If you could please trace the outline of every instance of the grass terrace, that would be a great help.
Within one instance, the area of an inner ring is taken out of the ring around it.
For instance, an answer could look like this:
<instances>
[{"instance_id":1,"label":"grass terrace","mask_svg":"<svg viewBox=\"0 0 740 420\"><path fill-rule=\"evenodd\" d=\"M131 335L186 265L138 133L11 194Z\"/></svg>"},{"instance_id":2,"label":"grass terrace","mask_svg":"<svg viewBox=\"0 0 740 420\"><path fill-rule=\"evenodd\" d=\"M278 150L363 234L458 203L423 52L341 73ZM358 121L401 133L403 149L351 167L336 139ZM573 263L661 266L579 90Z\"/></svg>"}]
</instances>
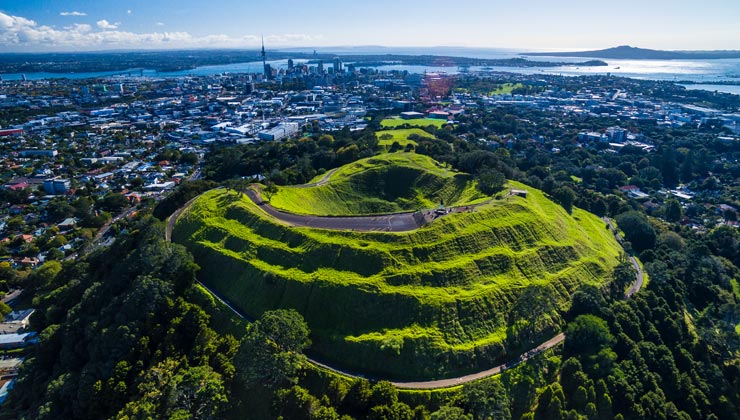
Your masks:
<instances>
[{"instance_id":1,"label":"grass terrace","mask_svg":"<svg viewBox=\"0 0 740 420\"><path fill-rule=\"evenodd\" d=\"M409 119L404 119L397 117L384 119L381 123L381 127L386 128L393 129L407 125L411 127L422 127L434 126L440 129L447 121L445 120L429 118Z\"/></svg>"},{"instance_id":2,"label":"grass terrace","mask_svg":"<svg viewBox=\"0 0 740 420\"><path fill-rule=\"evenodd\" d=\"M177 221L172 240L189 247L201 269L199 276L203 282L255 318L268 309L294 308L303 314L313 332L311 353L323 360L354 371L400 379L436 379L489 368L555 335L563 324L561 313L569 307L571 295L583 284L601 285L608 280L622 250L598 217L576 208L571 216L541 192L512 181L508 187L529 190L528 198L512 196L491 201L472 212L450 214L416 231L404 233L338 231L289 227L273 219L245 196L224 190L213 190L201 196ZM341 168L334 176L343 181L372 172L377 163L365 160ZM441 179L455 178L437 163L417 161L425 173L432 173ZM389 155L375 159L389 159L389 166L409 167L419 157ZM342 201L344 197L327 193L319 201ZM344 204L331 204L347 210Z\"/></svg>"}]
</instances>

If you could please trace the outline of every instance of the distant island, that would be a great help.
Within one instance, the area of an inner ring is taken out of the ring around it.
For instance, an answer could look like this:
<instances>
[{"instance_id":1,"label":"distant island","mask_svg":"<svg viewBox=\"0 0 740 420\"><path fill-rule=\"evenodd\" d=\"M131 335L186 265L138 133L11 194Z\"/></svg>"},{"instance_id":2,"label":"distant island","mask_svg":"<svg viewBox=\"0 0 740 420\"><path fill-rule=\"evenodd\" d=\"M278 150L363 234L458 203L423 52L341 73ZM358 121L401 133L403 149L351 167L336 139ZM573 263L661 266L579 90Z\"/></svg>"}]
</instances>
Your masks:
<instances>
[{"instance_id":1,"label":"distant island","mask_svg":"<svg viewBox=\"0 0 740 420\"><path fill-rule=\"evenodd\" d=\"M599 50L574 52L546 52L522 53L519 55L528 56L567 57L592 58L615 59L650 60L668 60L691 59L701 59L705 60L714 59L727 59L740 58L740 50L691 51L673 51L646 49L628 46L619 46L611 48Z\"/></svg>"},{"instance_id":2,"label":"distant island","mask_svg":"<svg viewBox=\"0 0 740 420\"><path fill-rule=\"evenodd\" d=\"M107 72L147 69L163 72L190 70L200 66L221 65L261 61L260 51L254 50L174 50L172 51L128 51L68 53L10 53L0 54L0 74L33 72L62 73ZM387 65L419 65L448 67L461 66L521 67L608 66L605 62L598 60L590 60L578 63L566 62L532 61L522 58L488 59L431 55L361 54L302 53L298 52L268 51L267 60L304 59L313 64L320 62L330 63L336 58L359 67L373 67Z\"/></svg>"},{"instance_id":3,"label":"distant island","mask_svg":"<svg viewBox=\"0 0 740 420\"><path fill-rule=\"evenodd\" d=\"M353 63L357 66L374 67L386 65L406 65L437 66L441 67L458 66L503 67L556 67L567 66L571 67L580 66L586 67L595 66L608 66L606 62L599 60L590 60L576 63L568 62L533 61L520 58L487 59L450 56L430 55L421 55L375 54L371 55L358 54L354 55L335 55L345 61ZM309 64L314 64L318 63L319 59L309 60Z\"/></svg>"}]
</instances>

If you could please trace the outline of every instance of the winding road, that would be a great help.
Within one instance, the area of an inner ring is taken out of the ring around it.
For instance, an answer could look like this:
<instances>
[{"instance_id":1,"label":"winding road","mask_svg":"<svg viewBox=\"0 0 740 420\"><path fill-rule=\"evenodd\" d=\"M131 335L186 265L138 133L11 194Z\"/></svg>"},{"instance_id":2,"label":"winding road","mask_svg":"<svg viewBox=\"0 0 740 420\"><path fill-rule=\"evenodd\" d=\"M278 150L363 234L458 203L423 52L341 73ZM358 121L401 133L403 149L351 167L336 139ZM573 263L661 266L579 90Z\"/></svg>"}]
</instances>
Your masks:
<instances>
[{"instance_id":1,"label":"winding road","mask_svg":"<svg viewBox=\"0 0 740 420\"><path fill-rule=\"evenodd\" d=\"M339 168L335 168L326 172L322 178L317 182L298 185L293 186L294 188L298 188L302 189L320 186L327 184L329 179Z\"/></svg>"},{"instance_id":2,"label":"winding road","mask_svg":"<svg viewBox=\"0 0 740 420\"><path fill-rule=\"evenodd\" d=\"M374 216L363 216L329 217L301 215L282 211L276 209L263 200L259 193L250 188L246 193L248 197L264 211L274 218L292 226L296 226L337 230L374 231L385 231L402 232L415 230L427 223L427 217L422 212L408 213L398 213Z\"/></svg>"},{"instance_id":3,"label":"winding road","mask_svg":"<svg viewBox=\"0 0 740 420\"><path fill-rule=\"evenodd\" d=\"M644 283L644 272L637 260L634 256L630 256L629 259L636 271L636 277L635 281L630 288L625 294L625 299L629 298L636 293L641 289ZM622 245L623 243L623 239L621 235L613 224L611 220L606 217L602 217L602 220L606 222L607 225L614 235L619 244Z\"/></svg>"},{"instance_id":4,"label":"winding road","mask_svg":"<svg viewBox=\"0 0 740 420\"><path fill-rule=\"evenodd\" d=\"M413 230L421 226L414 215L426 216L425 212L408 213L374 216L342 217L305 216L279 211L265 203L257 192L250 189L247 193L250 199L260 206L268 214L291 225L333 229L374 231L396 229ZM402 389L425 390L452 387L499 374L524 362L565 341L565 333L560 333L508 362L483 371L463 376L438 380L406 382L402 381L388 381L395 386ZM370 377L345 371L308 357L309 363L343 376L376 380L388 380L383 378ZM165 231L166 240L171 241L173 229L177 220L191 205L198 197L190 200L168 218ZM251 323L252 318L243 313L225 298L199 281L202 287L239 317ZM635 283L625 295L626 299L641 289L644 282L644 274L635 257L629 257L637 271ZM603 218L621 245L622 241L621 236L608 218ZM333 171L329 171L316 185L326 182ZM472 207L459 207L457 211L468 211Z\"/></svg>"}]
</instances>

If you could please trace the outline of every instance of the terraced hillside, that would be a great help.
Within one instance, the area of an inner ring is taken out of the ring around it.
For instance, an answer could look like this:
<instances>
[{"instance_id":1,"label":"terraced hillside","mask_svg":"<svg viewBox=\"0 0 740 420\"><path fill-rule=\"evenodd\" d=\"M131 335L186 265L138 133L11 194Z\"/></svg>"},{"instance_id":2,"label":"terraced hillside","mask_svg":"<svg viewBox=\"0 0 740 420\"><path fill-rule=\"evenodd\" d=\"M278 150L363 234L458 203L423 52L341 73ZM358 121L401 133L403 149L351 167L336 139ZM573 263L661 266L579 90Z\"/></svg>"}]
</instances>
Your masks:
<instances>
[{"instance_id":1,"label":"terraced hillside","mask_svg":"<svg viewBox=\"0 0 740 420\"><path fill-rule=\"evenodd\" d=\"M172 239L189 247L201 268L200 279L254 318L270 308L295 308L304 315L313 333L313 355L347 369L399 379L434 379L487 368L556 334L562 323L559 313L568 307L571 294L582 284L602 284L616 264L620 248L600 219L576 208L571 216L538 191L513 182L510 187L529 189L528 198L510 196L479 206L475 211L448 215L419 230L407 233L351 232L288 227L270 217L246 197L220 189L203 194L177 221Z\"/></svg>"},{"instance_id":2,"label":"terraced hillside","mask_svg":"<svg viewBox=\"0 0 740 420\"><path fill-rule=\"evenodd\" d=\"M330 175L326 182L309 188L299 186L281 187L270 200L270 204L277 209L300 214L325 215L350 215L375 214L417 210L437 206L441 201L446 205L466 205L489 199L475 188L475 183L469 175L450 170L426 156L412 153L391 153L360 160L342 167ZM323 177L319 176L316 181Z\"/></svg>"}]
</instances>

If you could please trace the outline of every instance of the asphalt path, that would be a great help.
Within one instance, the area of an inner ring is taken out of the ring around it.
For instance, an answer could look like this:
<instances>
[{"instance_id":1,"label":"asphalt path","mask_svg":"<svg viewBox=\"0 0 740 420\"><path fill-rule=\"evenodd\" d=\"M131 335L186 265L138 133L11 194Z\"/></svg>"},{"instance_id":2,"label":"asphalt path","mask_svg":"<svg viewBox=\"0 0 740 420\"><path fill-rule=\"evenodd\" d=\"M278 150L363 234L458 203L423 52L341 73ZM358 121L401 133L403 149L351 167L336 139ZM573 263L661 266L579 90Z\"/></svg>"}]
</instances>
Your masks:
<instances>
[{"instance_id":1,"label":"asphalt path","mask_svg":"<svg viewBox=\"0 0 740 420\"><path fill-rule=\"evenodd\" d=\"M276 209L263 200L259 193L250 188L246 193L248 197L264 211L274 218L292 226L296 226L337 230L374 231L387 231L400 232L416 230L424 224L424 217L422 212L408 213L400 213L372 216L330 217L302 215L281 211Z\"/></svg>"},{"instance_id":2,"label":"asphalt path","mask_svg":"<svg viewBox=\"0 0 740 420\"><path fill-rule=\"evenodd\" d=\"M294 188L298 188L302 189L320 186L327 184L330 178L339 168L334 168L325 173L325 174L318 182L298 185L293 186Z\"/></svg>"},{"instance_id":3,"label":"asphalt path","mask_svg":"<svg viewBox=\"0 0 740 420\"><path fill-rule=\"evenodd\" d=\"M556 346L565 340L565 334L561 333L556 336L523 354L519 357L509 362L484 371L464 376L454 378L430 381L412 382L391 382L394 386L404 389L425 389L446 388L460 385L477 380L500 374L506 370L515 367L524 362L547 350Z\"/></svg>"},{"instance_id":4,"label":"asphalt path","mask_svg":"<svg viewBox=\"0 0 740 420\"><path fill-rule=\"evenodd\" d=\"M378 230L399 229L412 230L421 226L414 217L414 214L426 217L428 212L406 213L379 216L339 217L326 217L297 215L290 213L278 211L264 202L258 192L250 189L247 193L250 199L259 205L265 212L278 219L295 226L306 226L348 230ZM532 348L513 360L486 370L467 375L437 380L408 382L396 381L390 381L394 386L404 389L414 389L418 390L444 388L460 385L499 374L524 362L562 343L565 339L565 334L561 333ZM388 380L383 378L374 378L345 371L308 357L308 361L314 365L344 376L355 378L363 378L377 380ZM172 231L179 216L196 200L197 196L172 214L168 220L165 231L166 240L171 241ZM644 281L644 273L634 257L629 257L637 272L635 282L629 291L625 294L625 298L629 298L641 288ZM199 281L200 285L239 317L250 322L254 321L235 307L226 299ZM616 229L608 218L604 219L621 245L622 239ZM458 208L450 211L469 211L473 206ZM327 173L325 177L316 184L327 181L331 173ZM417 226L412 228L412 223Z\"/></svg>"},{"instance_id":5,"label":"asphalt path","mask_svg":"<svg viewBox=\"0 0 740 420\"><path fill-rule=\"evenodd\" d=\"M636 271L636 277L635 281L630 288L625 294L625 299L629 298L636 293L641 289L644 283L644 272L637 260L633 255L628 258ZM623 239L621 235L613 224L611 220L606 217L602 217L602 220L606 222L609 228L615 236L616 239L621 246L623 243Z\"/></svg>"},{"instance_id":6,"label":"asphalt path","mask_svg":"<svg viewBox=\"0 0 740 420\"><path fill-rule=\"evenodd\" d=\"M468 206L449 207L443 210L435 210L431 209L412 212L403 212L364 216L316 216L295 214L276 209L263 199L256 186L245 191L248 197L265 212L274 218L292 226L307 227L334 230L346 230L370 232L374 231L395 232L405 232L417 230L423 226L432 222L437 219L453 213L473 211L478 207L489 203L490 201Z\"/></svg>"},{"instance_id":7,"label":"asphalt path","mask_svg":"<svg viewBox=\"0 0 740 420\"><path fill-rule=\"evenodd\" d=\"M138 209L134 206L125 209L118 215L114 217L103 225L87 247L81 251L81 255L85 255L90 253L101 246L107 246L111 244L110 239L106 241L102 240L113 224L125 217L128 217ZM65 260L73 260L80 256L76 253L65 258Z\"/></svg>"},{"instance_id":8,"label":"asphalt path","mask_svg":"<svg viewBox=\"0 0 740 420\"><path fill-rule=\"evenodd\" d=\"M188 201L181 207L174 212L167 220L165 231L165 240L170 242L175 223L182 213L189 208L192 204L199 196L196 196Z\"/></svg>"},{"instance_id":9,"label":"asphalt path","mask_svg":"<svg viewBox=\"0 0 740 420\"><path fill-rule=\"evenodd\" d=\"M12 292L7 294L2 297L1 302L6 304L17 298L22 294L23 290L19 289L17 289L12 291Z\"/></svg>"}]
</instances>

